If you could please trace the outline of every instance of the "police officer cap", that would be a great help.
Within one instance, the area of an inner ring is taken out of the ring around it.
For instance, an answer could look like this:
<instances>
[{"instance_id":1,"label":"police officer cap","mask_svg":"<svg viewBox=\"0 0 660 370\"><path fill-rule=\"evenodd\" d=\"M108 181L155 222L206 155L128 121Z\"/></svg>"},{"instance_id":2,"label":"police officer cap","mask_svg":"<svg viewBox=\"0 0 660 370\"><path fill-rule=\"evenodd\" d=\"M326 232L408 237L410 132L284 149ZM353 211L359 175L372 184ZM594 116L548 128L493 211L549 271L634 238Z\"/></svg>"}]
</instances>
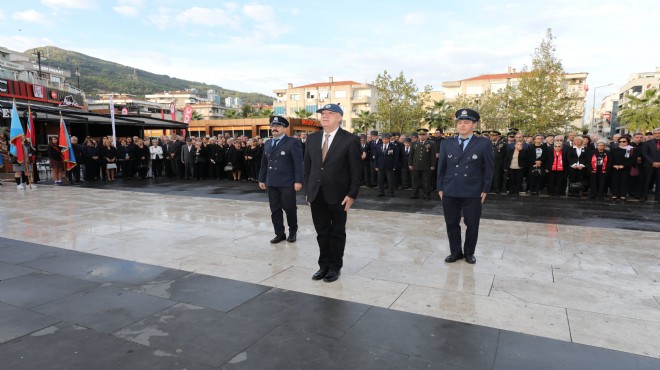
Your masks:
<instances>
[{"instance_id":1,"label":"police officer cap","mask_svg":"<svg viewBox=\"0 0 660 370\"><path fill-rule=\"evenodd\" d=\"M508 129L510 130L508 131L516 133L520 131L518 128L512 127Z\"/></svg>"},{"instance_id":2,"label":"police officer cap","mask_svg":"<svg viewBox=\"0 0 660 370\"><path fill-rule=\"evenodd\" d=\"M381 136L382 139L389 139L393 136L389 133L383 133Z\"/></svg>"},{"instance_id":3,"label":"police officer cap","mask_svg":"<svg viewBox=\"0 0 660 370\"><path fill-rule=\"evenodd\" d=\"M289 123L284 117L280 116L271 116L269 121L270 125L280 125L284 127L288 127L289 125Z\"/></svg>"},{"instance_id":4,"label":"police officer cap","mask_svg":"<svg viewBox=\"0 0 660 370\"><path fill-rule=\"evenodd\" d=\"M417 131L417 133L422 134L427 134L429 130L425 128L419 128L415 131Z\"/></svg>"},{"instance_id":5,"label":"police officer cap","mask_svg":"<svg viewBox=\"0 0 660 370\"><path fill-rule=\"evenodd\" d=\"M480 115L475 111L471 109L463 108L465 109L459 109L455 114L456 120L469 120L475 122L479 121L480 119Z\"/></svg>"},{"instance_id":6,"label":"police officer cap","mask_svg":"<svg viewBox=\"0 0 660 370\"><path fill-rule=\"evenodd\" d=\"M491 130L490 133L490 135L496 135L500 136L502 135L501 132L500 132L496 130Z\"/></svg>"},{"instance_id":7,"label":"police officer cap","mask_svg":"<svg viewBox=\"0 0 660 370\"><path fill-rule=\"evenodd\" d=\"M317 110L316 113L322 113L322 112L327 110L328 111L339 113L343 116L343 112L344 113L341 107L337 104L327 104Z\"/></svg>"},{"instance_id":8,"label":"police officer cap","mask_svg":"<svg viewBox=\"0 0 660 370\"><path fill-rule=\"evenodd\" d=\"M379 132L375 130L374 130L370 132L370 135L373 136L378 136L379 134Z\"/></svg>"},{"instance_id":9,"label":"police officer cap","mask_svg":"<svg viewBox=\"0 0 660 370\"><path fill-rule=\"evenodd\" d=\"M412 139L408 137L407 136L404 140L404 142L411 143L412 141Z\"/></svg>"},{"instance_id":10,"label":"police officer cap","mask_svg":"<svg viewBox=\"0 0 660 370\"><path fill-rule=\"evenodd\" d=\"M398 136L396 137L401 136L401 133L399 132L393 132L392 135L394 136Z\"/></svg>"}]
</instances>

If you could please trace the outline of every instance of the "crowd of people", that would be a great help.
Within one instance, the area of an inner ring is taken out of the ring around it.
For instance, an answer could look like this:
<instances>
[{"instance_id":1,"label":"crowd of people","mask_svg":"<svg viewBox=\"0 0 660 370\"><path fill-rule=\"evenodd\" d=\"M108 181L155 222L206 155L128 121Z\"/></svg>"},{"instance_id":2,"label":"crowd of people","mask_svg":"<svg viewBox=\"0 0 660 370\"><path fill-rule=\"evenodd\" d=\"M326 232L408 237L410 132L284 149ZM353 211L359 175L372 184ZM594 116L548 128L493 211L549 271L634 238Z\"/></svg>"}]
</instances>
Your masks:
<instances>
[{"instance_id":1,"label":"crowd of people","mask_svg":"<svg viewBox=\"0 0 660 370\"><path fill-rule=\"evenodd\" d=\"M616 134L609 140L598 135L582 135L575 132L565 135L524 135L514 129L505 135L495 130L475 133L491 139L495 168L491 193L511 195L586 197L597 200L625 201L631 197L644 201L649 199L648 194L658 181L660 166L657 156L660 149L660 128L650 132L627 135ZM119 137L115 148L112 137L95 138L87 137L80 145L76 136L71 136L71 144L78 166L66 171L56 137L51 137L47 152L55 185L100 181L115 182L118 175L127 180L165 177L193 180L257 181L264 151L264 143L269 138L223 135L199 137L184 137L174 134L155 138ZM439 128L431 135L426 128L408 135L371 131L369 135L359 135L362 153L362 186L378 188L378 196L395 196L405 189L413 190L410 198L418 198L420 191L427 201L436 185L436 168L440 143L447 138ZM305 149L306 133L294 134ZM652 199L658 200L657 185L655 195Z\"/></svg>"}]
</instances>

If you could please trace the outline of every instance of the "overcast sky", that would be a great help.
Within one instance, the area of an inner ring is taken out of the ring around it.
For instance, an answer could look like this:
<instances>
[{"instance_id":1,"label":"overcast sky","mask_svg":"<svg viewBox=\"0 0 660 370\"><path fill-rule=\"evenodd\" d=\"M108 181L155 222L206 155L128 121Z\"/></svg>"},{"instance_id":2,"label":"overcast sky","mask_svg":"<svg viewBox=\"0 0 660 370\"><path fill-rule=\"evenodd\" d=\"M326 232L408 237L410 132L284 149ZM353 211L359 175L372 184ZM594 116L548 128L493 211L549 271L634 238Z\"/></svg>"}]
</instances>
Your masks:
<instances>
[{"instance_id":1,"label":"overcast sky","mask_svg":"<svg viewBox=\"0 0 660 370\"><path fill-rule=\"evenodd\" d=\"M530 56L543 38L547 28L551 27L556 38L557 54L567 72L589 72L589 87L614 83L611 87L597 89L597 100L609 93L617 92L631 73L655 70L660 64L659 29L660 2L648 0L608 1L577 0L519 1L359 1L332 1L324 3L303 0L232 2L185 0L30 0L2 2L0 46L20 51L39 46L51 45L156 73L213 84L241 91L253 91L271 95L273 89L285 88L289 82L298 85L324 81L331 75L335 81L348 80L371 83L384 69L395 75L401 70L421 88L427 84L440 91L442 81L458 80L488 73L504 73L509 66L519 69L532 63ZM590 90L588 107L593 95Z\"/></svg>"}]
</instances>

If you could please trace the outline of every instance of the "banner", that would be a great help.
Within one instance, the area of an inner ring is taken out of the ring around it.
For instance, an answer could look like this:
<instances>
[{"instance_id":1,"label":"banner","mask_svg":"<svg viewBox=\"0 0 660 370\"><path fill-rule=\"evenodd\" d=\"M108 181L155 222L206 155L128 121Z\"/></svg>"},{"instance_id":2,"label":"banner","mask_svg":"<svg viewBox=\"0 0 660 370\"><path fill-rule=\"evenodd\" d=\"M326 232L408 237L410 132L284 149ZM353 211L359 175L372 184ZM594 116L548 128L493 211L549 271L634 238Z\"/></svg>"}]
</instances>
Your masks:
<instances>
[{"instance_id":1,"label":"banner","mask_svg":"<svg viewBox=\"0 0 660 370\"><path fill-rule=\"evenodd\" d=\"M60 116L60 121L59 146L62 150L62 154L63 160L66 166L67 171L68 171L75 167L77 163L72 147L66 126L62 116Z\"/></svg>"},{"instance_id":2,"label":"banner","mask_svg":"<svg viewBox=\"0 0 660 370\"><path fill-rule=\"evenodd\" d=\"M113 146L116 147L116 138L115 117L115 111L113 98L114 97L110 96L109 101L110 108L111 122L112 128Z\"/></svg>"},{"instance_id":3,"label":"banner","mask_svg":"<svg viewBox=\"0 0 660 370\"><path fill-rule=\"evenodd\" d=\"M192 117L193 111L193 107L190 105L186 105L183 112L183 122L187 124L191 119Z\"/></svg>"},{"instance_id":4,"label":"banner","mask_svg":"<svg viewBox=\"0 0 660 370\"><path fill-rule=\"evenodd\" d=\"M24 133L22 125L19 118L15 102L14 102L12 106L11 115L10 138L10 153L17 158L18 163L23 163L25 158L24 148L23 143L24 137Z\"/></svg>"},{"instance_id":5,"label":"banner","mask_svg":"<svg viewBox=\"0 0 660 370\"><path fill-rule=\"evenodd\" d=\"M173 102L171 102L169 108L171 116L171 120L176 121L176 110L175 103Z\"/></svg>"}]
</instances>

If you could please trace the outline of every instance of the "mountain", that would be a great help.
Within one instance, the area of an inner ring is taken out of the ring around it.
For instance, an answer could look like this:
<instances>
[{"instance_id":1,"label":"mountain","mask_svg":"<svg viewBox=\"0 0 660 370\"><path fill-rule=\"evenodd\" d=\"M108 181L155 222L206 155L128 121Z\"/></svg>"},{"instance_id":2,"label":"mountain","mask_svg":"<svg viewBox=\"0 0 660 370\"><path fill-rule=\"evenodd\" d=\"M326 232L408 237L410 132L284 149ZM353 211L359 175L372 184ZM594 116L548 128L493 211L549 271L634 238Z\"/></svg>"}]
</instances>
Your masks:
<instances>
[{"instance_id":1,"label":"mountain","mask_svg":"<svg viewBox=\"0 0 660 370\"><path fill-rule=\"evenodd\" d=\"M167 91L180 90L195 88L199 90L201 96L205 97L207 89L214 89L223 98L230 96L237 96L242 98L244 103L253 104L265 104L272 105L274 98L258 93L248 93L225 89L216 85L210 85L202 82L190 81L164 75L160 75L112 62L88 56L77 52L66 50L51 46L45 46L37 48L25 50L26 55L36 54L37 49L41 51L42 59L41 64L71 71L72 77L68 80L72 85L77 86L75 71L79 67L80 75L80 87L88 96L93 94L114 92L131 94L139 96Z\"/></svg>"}]
</instances>

